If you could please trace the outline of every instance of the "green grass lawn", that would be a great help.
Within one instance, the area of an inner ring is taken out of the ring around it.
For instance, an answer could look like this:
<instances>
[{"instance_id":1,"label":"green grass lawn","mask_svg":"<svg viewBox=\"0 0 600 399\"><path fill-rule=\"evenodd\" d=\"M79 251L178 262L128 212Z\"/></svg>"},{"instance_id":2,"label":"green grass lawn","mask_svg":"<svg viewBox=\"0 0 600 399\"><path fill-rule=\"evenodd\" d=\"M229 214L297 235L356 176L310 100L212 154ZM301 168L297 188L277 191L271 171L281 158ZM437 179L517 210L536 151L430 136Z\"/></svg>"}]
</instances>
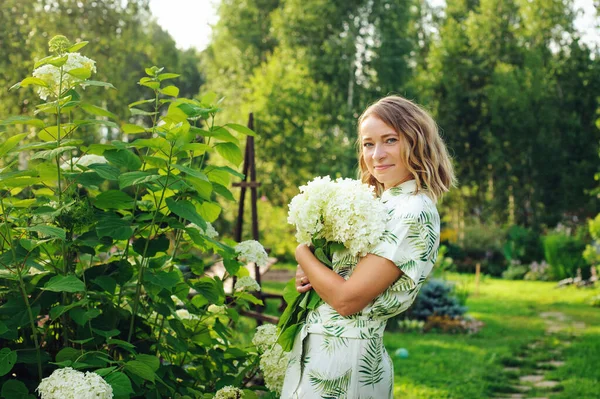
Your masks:
<instances>
[{"instance_id":1,"label":"green grass lawn","mask_svg":"<svg viewBox=\"0 0 600 399\"><path fill-rule=\"evenodd\" d=\"M473 275L450 274L446 277L450 280L459 280L471 293L467 302L469 314L485 323L484 329L473 335L455 335L432 333L400 333L386 332L385 344L394 361L395 371L395 397L405 399L488 398L516 391L513 386L518 384L518 376L534 371L536 362L547 360L562 360L567 363L560 368L546 371L546 378L559 381L560 385L551 392L533 389L526 397L579 398L600 398L600 309L591 307L588 302L592 296L600 294L600 289L578 289L574 287L556 289L554 282L511 281L487 278L481 283L479 295L474 296ZM545 334L546 325L540 313L549 311L562 312L573 322L584 322L586 327L578 333L568 330L552 335ZM281 292L284 283L264 282L265 292ZM407 359L394 358L394 352L399 348L406 348L410 354ZM266 313L277 314L277 303L269 301ZM520 372L504 372L505 366L519 366ZM528 345L536 342L538 346L534 349L527 349Z\"/></svg>"}]
</instances>

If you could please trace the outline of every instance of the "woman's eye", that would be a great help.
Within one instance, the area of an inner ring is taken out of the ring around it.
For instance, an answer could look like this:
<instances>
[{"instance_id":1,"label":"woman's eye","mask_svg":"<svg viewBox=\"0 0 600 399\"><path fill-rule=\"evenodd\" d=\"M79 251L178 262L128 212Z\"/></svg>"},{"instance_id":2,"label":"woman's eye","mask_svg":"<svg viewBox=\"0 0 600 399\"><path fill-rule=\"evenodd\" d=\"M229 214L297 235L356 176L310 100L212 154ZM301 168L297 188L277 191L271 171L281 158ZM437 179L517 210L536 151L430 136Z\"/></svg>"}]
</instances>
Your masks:
<instances>
[{"instance_id":1,"label":"woman's eye","mask_svg":"<svg viewBox=\"0 0 600 399\"><path fill-rule=\"evenodd\" d=\"M371 143L363 143L363 146L366 147L372 147L373 144Z\"/></svg>"},{"instance_id":2,"label":"woman's eye","mask_svg":"<svg viewBox=\"0 0 600 399\"><path fill-rule=\"evenodd\" d=\"M397 142L399 140L395 138L389 138L387 141L386 139L386 143L392 144Z\"/></svg>"}]
</instances>

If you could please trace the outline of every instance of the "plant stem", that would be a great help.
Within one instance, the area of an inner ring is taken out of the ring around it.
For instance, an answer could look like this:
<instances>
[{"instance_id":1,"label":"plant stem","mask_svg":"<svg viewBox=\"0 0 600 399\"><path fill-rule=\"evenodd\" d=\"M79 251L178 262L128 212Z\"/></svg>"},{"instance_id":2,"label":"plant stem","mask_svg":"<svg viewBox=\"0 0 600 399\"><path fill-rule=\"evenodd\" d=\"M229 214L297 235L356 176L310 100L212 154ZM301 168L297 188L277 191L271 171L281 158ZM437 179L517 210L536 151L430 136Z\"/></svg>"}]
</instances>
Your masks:
<instances>
[{"instance_id":1,"label":"plant stem","mask_svg":"<svg viewBox=\"0 0 600 399\"><path fill-rule=\"evenodd\" d=\"M142 261L138 273L138 280L136 286L136 291L134 303L128 336L128 342L130 342L133 334L135 319L139 305L144 268L149 264L149 260L146 256L147 251L150 240L152 234L152 230L150 230L145 245L142 257ZM165 184L161 193L161 196L152 219L150 226L154 226L156 222L157 217L160 212L160 208L166 192L169 178L172 170L171 165L173 154L173 143L171 143Z\"/></svg>"},{"instance_id":2,"label":"plant stem","mask_svg":"<svg viewBox=\"0 0 600 399\"><path fill-rule=\"evenodd\" d=\"M26 306L29 318L30 326L32 330L32 334L36 350L36 355L38 370L38 380L41 381L42 377L42 371L40 351L40 347L36 328L35 327L35 322L25 287L22 274L22 270L17 265L16 272L19 279L19 285L24 302ZM10 228L8 225L8 218L2 197L0 197L0 204L7 229L7 233L10 244L11 251L13 255L13 262L16 262L16 252L12 240L12 236Z\"/></svg>"}]
</instances>

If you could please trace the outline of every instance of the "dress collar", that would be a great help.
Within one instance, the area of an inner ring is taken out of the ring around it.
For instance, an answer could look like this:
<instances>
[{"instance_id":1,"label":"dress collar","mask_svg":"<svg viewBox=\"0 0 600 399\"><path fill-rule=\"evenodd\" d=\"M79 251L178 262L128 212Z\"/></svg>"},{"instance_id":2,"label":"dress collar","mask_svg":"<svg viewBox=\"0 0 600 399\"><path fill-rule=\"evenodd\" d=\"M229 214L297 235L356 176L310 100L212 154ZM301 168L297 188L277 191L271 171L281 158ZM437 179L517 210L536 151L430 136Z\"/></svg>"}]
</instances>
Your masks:
<instances>
[{"instance_id":1,"label":"dress collar","mask_svg":"<svg viewBox=\"0 0 600 399\"><path fill-rule=\"evenodd\" d=\"M417 187L416 180L412 179L402 183L400 185L392 187L384 191L382 195L382 199L388 199L391 197L397 196L401 194L410 195L408 194L413 194L417 191Z\"/></svg>"}]
</instances>

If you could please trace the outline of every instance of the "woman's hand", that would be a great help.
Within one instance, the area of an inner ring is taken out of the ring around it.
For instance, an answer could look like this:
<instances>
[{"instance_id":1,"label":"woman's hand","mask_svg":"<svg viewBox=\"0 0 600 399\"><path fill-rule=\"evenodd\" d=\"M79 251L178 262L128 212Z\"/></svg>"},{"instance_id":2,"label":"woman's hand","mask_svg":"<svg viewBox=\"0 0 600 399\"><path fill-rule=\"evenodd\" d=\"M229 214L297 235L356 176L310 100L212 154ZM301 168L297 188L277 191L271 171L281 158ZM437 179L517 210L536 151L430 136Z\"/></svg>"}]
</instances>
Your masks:
<instances>
[{"instance_id":1,"label":"woman's hand","mask_svg":"<svg viewBox=\"0 0 600 399\"><path fill-rule=\"evenodd\" d=\"M297 267L295 279L296 279L296 288L299 293L304 293L312 289L312 287L308 279L301 266L299 264Z\"/></svg>"}]
</instances>

